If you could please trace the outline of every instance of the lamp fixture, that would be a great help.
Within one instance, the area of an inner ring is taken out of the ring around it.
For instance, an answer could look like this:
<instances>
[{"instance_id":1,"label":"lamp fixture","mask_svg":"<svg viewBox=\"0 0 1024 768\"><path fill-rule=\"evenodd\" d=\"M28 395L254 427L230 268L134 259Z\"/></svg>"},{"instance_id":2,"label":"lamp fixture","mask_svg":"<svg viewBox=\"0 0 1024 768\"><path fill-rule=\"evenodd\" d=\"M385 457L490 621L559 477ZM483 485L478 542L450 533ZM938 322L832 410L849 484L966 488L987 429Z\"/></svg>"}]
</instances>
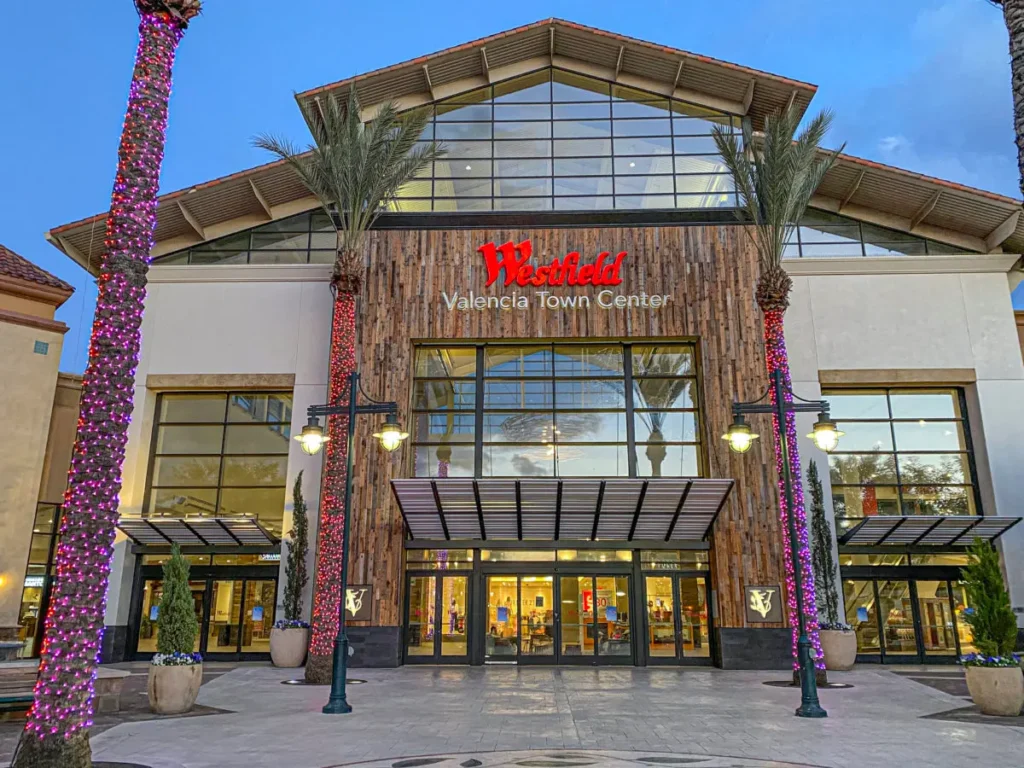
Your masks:
<instances>
[{"instance_id":1,"label":"lamp fixture","mask_svg":"<svg viewBox=\"0 0 1024 768\"><path fill-rule=\"evenodd\" d=\"M300 434L293 439L300 442L303 451L307 454L312 456L320 452L323 446L330 438L325 435L317 417L310 417L306 426L304 426Z\"/></svg>"},{"instance_id":2,"label":"lamp fixture","mask_svg":"<svg viewBox=\"0 0 1024 768\"><path fill-rule=\"evenodd\" d=\"M403 441L408 438L409 434L403 431L397 421L393 414L389 414L384 424L378 432L373 433L373 437L378 438L382 447L389 452L393 452L398 449Z\"/></svg>"},{"instance_id":3,"label":"lamp fixture","mask_svg":"<svg viewBox=\"0 0 1024 768\"><path fill-rule=\"evenodd\" d=\"M839 430L835 422L831 420L827 412L820 412L816 422L813 427L813 431L806 436L811 439L820 450L830 454L837 446L839 438L846 433Z\"/></svg>"},{"instance_id":4,"label":"lamp fixture","mask_svg":"<svg viewBox=\"0 0 1024 768\"><path fill-rule=\"evenodd\" d=\"M759 437L758 433L753 433L742 415L736 414L734 420L728 430L722 437L729 442L729 446L731 450L737 453L743 453L747 452L753 443L753 441Z\"/></svg>"}]
</instances>

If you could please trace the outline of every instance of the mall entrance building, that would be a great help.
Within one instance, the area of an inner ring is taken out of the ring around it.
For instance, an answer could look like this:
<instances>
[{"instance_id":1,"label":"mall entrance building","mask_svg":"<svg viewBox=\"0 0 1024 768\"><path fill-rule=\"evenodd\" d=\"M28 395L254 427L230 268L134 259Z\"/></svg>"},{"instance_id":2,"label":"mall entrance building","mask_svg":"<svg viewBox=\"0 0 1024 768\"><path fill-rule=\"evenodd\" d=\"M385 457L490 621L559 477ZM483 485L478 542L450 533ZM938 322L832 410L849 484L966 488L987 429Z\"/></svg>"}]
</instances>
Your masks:
<instances>
[{"instance_id":1,"label":"mall entrance building","mask_svg":"<svg viewBox=\"0 0 1024 768\"><path fill-rule=\"evenodd\" d=\"M547 20L298 94L302 105L357 94L367 119L386 100L431 111L424 139L442 142L448 153L403 189L368 239L358 313L358 366L368 395L395 402L412 439L393 455L379 450L369 418L356 431L350 579L358 609L350 622L356 665L449 664L717 665L728 668L788 668L791 636L784 617L786 579L770 421L750 420L762 436L745 455L731 453L723 439L734 401L757 399L767 387L762 318L753 297L759 267L730 177L715 149L713 127L747 136L777 109L808 109L816 88L808 83L558 20ZM801 437L802 471L816 461L837 540L837 583L864 662L942 662L972 648L960 570L974 536L997 542L1005 561L1013 603L1024 615L1024 526L1015 527L1024 493L1020 432L1024 417L1024 367L1011 300L1024 240L1020 201L844 154L826 176L787 244L785 265L794 283L785 325L794 389L801 398L826 398L845 436L827 457ZM176 541L192 560L193 595L202 630L197 649L214 658L265 658L271 624L281 611L293 484L301 471L315 542L322 457L307 457L295 440L310 406L326 402L335 236L330 219L285 164L269 163L161 196L104 634L104 659L146 658L159 635L160 564ZM52 229L49 241L95 274L100 265L104 216L98 215ZM814 419L799 417L798 434L809 433Z\"/></svg>"}]
</instances>

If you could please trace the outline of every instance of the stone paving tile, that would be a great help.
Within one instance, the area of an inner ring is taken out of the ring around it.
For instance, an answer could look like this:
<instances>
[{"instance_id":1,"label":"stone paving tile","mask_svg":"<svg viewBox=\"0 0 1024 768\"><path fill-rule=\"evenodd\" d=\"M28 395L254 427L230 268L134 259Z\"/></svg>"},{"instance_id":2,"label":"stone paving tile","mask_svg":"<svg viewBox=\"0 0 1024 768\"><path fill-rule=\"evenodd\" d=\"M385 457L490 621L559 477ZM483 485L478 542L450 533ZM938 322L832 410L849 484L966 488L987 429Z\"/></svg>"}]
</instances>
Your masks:
<instances>
[{"instance_id":1,"label":"stone paving tile","mask_svg":"<svg viewBox=\"0 0 1024 768\"><path fill-rule=\"evenodd\" d=\"M97 760L139 762L158 768L256 768L264 765L291 768L317 768L362 760L421 755L535 749L646 751L794 762L830 768L875 768L879 766L919 766L958 768L976 763L991 768L1020 768L1024 763L1024 729L969 723L950 723L923 717L963 706L963 700L877 668L864 667L841 677L856 688L821 692L830 718L813 722L793 717L800 691L761 685L780 673L655 669L451 668L407 667L395 670L358 670L368 684L348 689L355 713L345 716L324 716L319 711L327 696L327 688L279 685L295 671L243 666L203 686L199 703L232 713L198 718L128 723L94 736L93 745ZM457 761L437 767L457 768Z\"/></svg>"}]
</instances>

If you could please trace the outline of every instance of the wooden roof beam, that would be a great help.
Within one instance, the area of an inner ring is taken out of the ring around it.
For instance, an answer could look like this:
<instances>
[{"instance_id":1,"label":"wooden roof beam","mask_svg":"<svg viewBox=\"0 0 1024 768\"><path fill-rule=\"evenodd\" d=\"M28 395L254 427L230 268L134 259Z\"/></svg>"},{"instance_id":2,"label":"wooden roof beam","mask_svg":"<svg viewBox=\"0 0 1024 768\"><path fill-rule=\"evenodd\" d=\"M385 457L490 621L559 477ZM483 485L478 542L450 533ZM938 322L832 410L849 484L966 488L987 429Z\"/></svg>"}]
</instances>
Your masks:
<instances>
[{"instance_id":1,"label":"wooden roof beam","mask_svg":"<svg viewBox=\"0 0 1024 768\"><path fill-rule=\"evenodd\" d=\"M177 205L181 212L185 220L189 225L204 242L207 238L204 228L182 201L177 201Z\"/></svg>"},{"instance_id":2,"label":"wooden roof beam","mask_svg":"<svg viewBox=\"0 0 1024 768\"><path fill-rule=\"evenodd\" d=\"M756 81L754 78L749 83L744 97L742 102L744 115L748 113L753 100Z\"/></svg>"},{"instance_id":3,"label":"wooden roof beam","mask_svg":"<svg viewBox=\"0 0 1024 768\"><path fill-rule=\"evenodd\" d=\"M428 89L430 92L434 100L437 100L437 97L435 93L435 90L430 77L428 65L424 64L422 67Z\"/></svg>"},{"instance_id":4,"label":"wooden roof beam","mask_svg":"<svg viewBox=\"0 0 1024 768\"><path fill-rule=\"evenodd\" d=\"M939 201L942 193L941 190L935 192L915 213L911 218L910 229L913 230L929 215Z\"/></svg>"},{"instance_id":5,"label":"wooden roof beam","mask_svg":"<svg viewBox=\"0 0 1024 768\"><path fill-rule=\"evenodd\" d=\"M549 43L549 55L553 57L555 54L555 27L553 24L550 28Z\"/></svg>"},{"instance_id":6,"label":"wooden roof beam","mask_svg":"<svg viewBox=\"0 0 1024 768\"><path fill-rule=\"evenodd\" d=\"M80 265L88 268L89 263L89 259L66 238L60 235L53 235L48 232L45 237L56 244L71 258Z\"/></svg>"},{"instance_id":7,"label":"wooden roof beam","mask_svg":"<svg viewBox=\"0 0 1024 768\"><path fill-rule=\"evenodd\" d=\"M267 218L272 221L274 217L273 216L272 208L256 184L254 180L250 178L249 183L254 196Z\"/></svg>"},{"instance_id":8,"label":"wooden roof beam","mask_svg":"<svg viewBox=\"0 0 1024 768\"><path fill-rule=\"evenodd\" d=\"M625 46L621 46L620 45L613 78L617 80L619 75L621 71L624 55Z\"/></svg>"},{"instance_id":9,"label":"wooden roof beam","mask_svg":"<svg viewBox=\"0 0 1024 768\"><path fill-rule=\"evenodd\" d=\"M679 82L684 68L685 63L685 59L681 59L679 63L673 84L673 90L678 87Z\"/></svg>"},{"instance_id":10,"label":"wooden roof beam","mask_svg":"<svg viewBox=\"0 0 1024 768\"><path fill-rule=\"evenodd\" d=\"M482 70L484 75L487 76L490 70L487 58L486 50L486 46L481 47L481 56Z\"/></svg>"},{"instance_id":11,"label":"wooden roof beam","mask_svg":"<svg viewBox=\"0 0 1024 768\"><path fill-rule=\"evenodd\" d=\"M795 88L791 92L786 104L784 112L789 112L793 108L798 92Z\"/></svg>"},{"instance_id":12,"label":"wooden roof beam","mask_svg":"<svg viewBox=\"0 0 1024 768\"><path fill-rule=\"evenodd\" d=\"M848 205L858 189L866 174L866 170L861 170L848 191L841 200L839 207L839 213Z\"/></svg>"},{"instance_id":13,"label":"wooden roof beam","mask_svg":"<svg viewBox=\"0 0 1024 768\"><path fill-rule=\"evenodd\" d=\"M985 244L989 252L993 252L998 248L1016 231L1022 211L1018 209L1014 212L991 232L985 239Z\"/></svg>"}]
</instances>

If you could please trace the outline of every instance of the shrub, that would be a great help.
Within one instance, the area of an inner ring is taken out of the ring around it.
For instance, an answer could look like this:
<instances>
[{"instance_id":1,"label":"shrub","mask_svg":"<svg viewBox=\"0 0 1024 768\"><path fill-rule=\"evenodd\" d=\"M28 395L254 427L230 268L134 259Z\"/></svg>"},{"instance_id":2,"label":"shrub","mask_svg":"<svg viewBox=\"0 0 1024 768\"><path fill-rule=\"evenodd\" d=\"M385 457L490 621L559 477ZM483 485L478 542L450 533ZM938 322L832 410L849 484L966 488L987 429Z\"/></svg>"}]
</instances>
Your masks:
<instances>
[{"instance_id":1,"label":"shrub","mask_svg":"<svg viewBox=\"0 0 1024 768\"><path fill-rule=\"evenodd\" d=\"M298 626L309 627L301 619L303 607L303 593L308 581L307 566L308 544L308 528L307 507L302 494L302 482L303 472L298 472L293 489L293 520L286 562L286 584L284 598L284 617L289 626L280 628L288 628Z\"/></svg>"},{"instance_id":2,"label":"shrub","mask_svg":"<svg viewBox=\"0 0 1024 768\"><path fill-rule=\"evenodd\" d=\"M831 526L826 515L823 489L816 463L812 461L808 465L807 476L811 499L812 570L814 575L816 596L825 620L819 624L819 629L832 630L849 630L853 628L841 621L839 597L835 581L836 568L833 550Z\"/></svg>"},{"instance_id":3,"label":"shrub","mask_svg":"<svg viewBox=\"0 0 1024 768\"><path fill-rule=\"evenodd\" d=\"M1017 624L1001 572L999 555L993 546L976 537L969 550L973 563L961 569L970 607L963 612L963 618L972 628L974 644L979 653L964 658L961 662L973 666L1009 666L1013 664L1001 662L1012 658L1017 638Z\"/></svg>"},{"instance_id":4,"label":"shrub","mask_svg":"<svg viewBox=\"0 0 1024 768\"><path fill-rule=\"evenodd\" d=\"M192 593L188 582L190 567L190 563L182 556L179 545L175 544L172 548L171 558L163 565L163 594L159 605L157 647L158 654L166 656L185 655L192 656L199 627L194 608Z\"/></svg>"}]
</instances>

